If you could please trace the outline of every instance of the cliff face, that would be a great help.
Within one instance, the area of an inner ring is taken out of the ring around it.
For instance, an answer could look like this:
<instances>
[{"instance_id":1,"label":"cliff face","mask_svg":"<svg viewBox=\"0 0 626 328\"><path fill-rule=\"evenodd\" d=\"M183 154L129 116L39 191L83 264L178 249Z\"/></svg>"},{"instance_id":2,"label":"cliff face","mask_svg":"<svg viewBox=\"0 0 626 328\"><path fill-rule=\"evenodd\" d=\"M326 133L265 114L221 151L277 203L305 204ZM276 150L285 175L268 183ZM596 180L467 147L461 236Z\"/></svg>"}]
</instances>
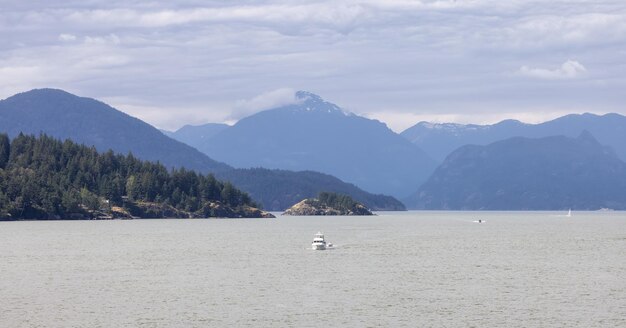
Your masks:
<instances>
[{"instance_id":1,"label":"cliff face","mask_svg":"<svg viewBox=\"0 0 626 328\"><path fill-rule=\"evenodd\" d=\"M361 216L370 215L375 215L362 204L357 204L349 208L341 208L328 206L320 202L316 199L305 199L285 211L282 215L303 216L341 216L348 215L352 216L357 215Z\"/></svg>"}]
</instances>

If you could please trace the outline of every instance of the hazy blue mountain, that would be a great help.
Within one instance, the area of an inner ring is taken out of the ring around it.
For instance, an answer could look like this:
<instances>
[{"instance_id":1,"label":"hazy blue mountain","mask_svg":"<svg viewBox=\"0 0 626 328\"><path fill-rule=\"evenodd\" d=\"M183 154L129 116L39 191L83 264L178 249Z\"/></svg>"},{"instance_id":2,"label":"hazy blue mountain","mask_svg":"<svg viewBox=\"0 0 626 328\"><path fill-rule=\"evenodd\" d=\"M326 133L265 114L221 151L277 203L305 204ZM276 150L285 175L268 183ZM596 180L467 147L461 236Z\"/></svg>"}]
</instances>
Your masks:
<instances>
[{"instance_id":1,"label":"hazy blue mountain","mask_svg":"<svg viewBox=\"0 0 626 328\"><path fill-rule=\"evenodd\" d=\"M229 127L227 124L212 123L196 126L190 125L186 125L174 132L166 131L162 130L166 135L174 139L187 144L197 149L206 145L207 143L213 136Z\"/></svg>"},{"instance_id":2,"label":"hazy blue mountain","mask_svg":"<svg viewBox=\"0 0 626 328\"><path fill-rule=\"evenodd\" d=\"M111 149L116 152L125 154L131 152L138 158L151 161L158 161L168 167L183 167L205 173L229 169L228 165L213 160L204 154L185 144L169 138L150 125L113 108L106 104L91 98L79 97L58 89L37 89L15 95L0 102L0 132L6 132L12 138L21 133L37 135L41 133L60 139L69 139L95 148L100 151Z\"/></svg>"},{"instance_id":3,"label":"hazy blue mountain","mask_svg":"<svg viewBox=\"0 0 626 328\"><path fill-rule=\"evenodd\" d=\"M353 185L342 181L330 175L309 171L296 172L276 169L272 170L258 168L254 169L237 169L217 173L218 178L229 181L242 190L250 194L253 199L262 204L263 209L273 211L282 211L307 198L315 197L321 192L326 191L349 195L354 199L362 203L373 210L405 210L405 206L395 198L383 195L374 195L364 191Z\"/></svg>"},{"instance_id":4,"label":"hazy blue mountain","mask_svg":"<svg viewBox=\"0 0 626 328\"><path fill-rule=\"evenodd\" d=\"M328 175L312 172L299 172L256 170L234 170L226 165L215 161L191 147L166 136L155 128L140 120L129 116L103 103L93 99L78 97L60 90L48 89L40 89L19 94L0 102L0 133L5 132L14 137L20 133L33 134L43 133L61 139L70 139L76 142L95 147L102 152L110 149L123 154L131 152L137 157L145 160L158 161L167 166L183 167L203 173L211 172L218 175L225 171L231 171L223 176L234 182L245 184L256 199L269 209L282 210L305 198L315 195L320 191L336 191L346 193L376 209L403 210L404 206L393 197L369 194L353 186Z\"/></svg>"},{"instance_id":5,"label":"hazy blue mountain","mask_svg":"<svg viewBox=\"0 0 626 328\"><path fill-rule=\"evenodd\" d=\"M486 146L466 145L451 153L408 203L409 207L421 209L477 210L567 210L568 208L582 210L596 210L602 208L626 209L626 163L620 160L610 148L601 145L590 133L585 131L577 138L557 136L536 139L516 137L493 143Z\"/></svg>"},{"instance_id":6,"label":"hazy blue mountain","mask_svg":"<svg viewBox=\"0 0 626 328\"><path fill-rule=\"evenodd\" d=\"M198 149L214 158L239 168L261 167L294 170L312 170L330 174L370 192L389 194L397 196L406 196L422 183L435 167L435 162L420 149L389 129L385 124L349 113L311 93L300 91L295 94L299 103L261 112L241 120L233 126L217 134Z\"/></svg>"},{"instance_id":7,"label":"hazy blue mountain","mask_svg":"<svg viewBox=\"0 0 626 328\"><path fill-rule=\"evenodd\" d=\"M591 132L601 144L611 146L622 160L626 160L626 117L618 114L608 114L600 116L593 114L573 114L561 117L554 120L539 124L527 124L513 120L508 120L492 125L467 125L446 123L440 124L421 122L401 133L406 138L423 149L429 155L438 160L442 160L451 152L461 146L468 144L485 145L500 140L516 136L535 138L557 135L563 135L571 137L576 137L584 130Z\"/></svg>"}]
</instances>

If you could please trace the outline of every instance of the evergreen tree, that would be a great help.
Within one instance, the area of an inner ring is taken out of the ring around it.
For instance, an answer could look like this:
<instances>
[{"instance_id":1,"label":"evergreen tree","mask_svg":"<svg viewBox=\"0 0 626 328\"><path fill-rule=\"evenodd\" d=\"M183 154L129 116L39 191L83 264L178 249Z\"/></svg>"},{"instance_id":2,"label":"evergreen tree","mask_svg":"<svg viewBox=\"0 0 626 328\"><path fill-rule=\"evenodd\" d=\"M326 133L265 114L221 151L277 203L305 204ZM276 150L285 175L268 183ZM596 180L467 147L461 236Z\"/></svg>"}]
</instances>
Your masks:
<instances>
[{"instance_id":1,"label":"evergreen tree","mask_svg":"<svg viewBox=\"0 0 626 328\"><path fill-rule=\"evenodd\" d=\"M237 206L238 202L236 190L232 184L228 182L226 182L223 187L223 188L221 192L221 200L229 204L232 204L233 206Z\"/></svg>"},{"instance_id":2,"label":"evergreen tree","mask_svg":"<svg viewBox=\"0 0 626 328\"><path fill-rule=\"evenodd\" d=\"M133 202L152 202L157 201L169 204L176 209L195 212L205 208L210 208L209 203L218 202L233 208L243 205L256 206L248 195L238 190L230 183L223 184L211 175L207 176L183 169L168 171L163 165L139 160L131 154L124 156L115 154L110 151L100 154L92 147L78 145L68 140L62 142L44 135L37 137L20 134L10 142L6 135L0 135L0 218L31 219L82 217L103 207L132 205Z\"/></svg>"},{"instance_id":3,"label":"evergreen tree","mask_svg":"<svg viewBox=\"0 0 626 328\"><path fill-rule=\"evenodd\" d=\"M351 210L357 207L358 203L349 196L335 193L327 192L320 192L317 199L320 203L326 206L335 208L343 210Z\"/></svg>"},{"instance_id":4,"label":"evergreen tree","mask_svg":"<svg viewBox=\"0 0 626 328\"><path fill-rule=\"evenodd\" d=\"M0 134L0 169L4 169L6 166L9 160L10 152L10 141L7 134Z\"/></svg>"}]
</instances>

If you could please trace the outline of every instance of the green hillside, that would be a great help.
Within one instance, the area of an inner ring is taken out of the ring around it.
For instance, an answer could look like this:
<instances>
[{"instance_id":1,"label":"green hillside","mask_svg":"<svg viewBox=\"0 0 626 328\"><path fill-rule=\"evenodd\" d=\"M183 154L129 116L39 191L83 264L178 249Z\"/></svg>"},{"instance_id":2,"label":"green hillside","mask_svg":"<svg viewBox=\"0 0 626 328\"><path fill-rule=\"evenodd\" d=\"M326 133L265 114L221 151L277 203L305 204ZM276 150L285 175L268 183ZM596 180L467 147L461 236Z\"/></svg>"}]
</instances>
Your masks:
<instances>
[{"instance_id":1,"label":"green hillside","mask_svg":"<svg viewBox=\"0 0 626 328\"><path fill-rule=\"evenodd\" d=\"M256 205L247 194L238 190L232 184L219 182L211 175L204 175L183 169L174 169L170 171L163 165L137 159L132 154L118 155L110 151L101 154L93 147L87 147L68 140L63 142L44 135L37 137L20 134L11 141L5 133L0 138L0 219L77 219L110 218L121 216L154 217L256 217L266 215L255 209Z\"/></svg>"}]
</instances>

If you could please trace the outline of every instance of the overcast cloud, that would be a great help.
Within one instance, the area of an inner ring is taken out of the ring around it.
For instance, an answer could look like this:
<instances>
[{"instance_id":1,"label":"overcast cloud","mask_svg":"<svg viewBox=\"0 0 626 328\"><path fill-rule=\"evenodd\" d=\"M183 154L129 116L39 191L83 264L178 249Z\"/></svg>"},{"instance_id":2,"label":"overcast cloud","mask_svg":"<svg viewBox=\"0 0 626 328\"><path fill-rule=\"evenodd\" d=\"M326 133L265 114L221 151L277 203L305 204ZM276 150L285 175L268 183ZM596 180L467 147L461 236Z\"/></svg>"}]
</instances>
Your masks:
<instances>
[{"instance_id":1,"label":"overcast cloud","mask_svg":"<svg viewBox=\"0 0 626 328\"><path fill-rule=\"evenodd\" d=\"M309 90L350 111L386 122L398 132L420 120L484 123L510 117L537 122L572 112L626 112L626 5L622 0L539 1L501 0L412 1L404 0L332 1L123 1L119 0L47 1L0 0L0 99L32 88L51 87L64 89L75 94L97 98L160 128L175 129L185 124L233 121L270 106L288 103L294 90Z\"/></svg>"}]
</instances>

